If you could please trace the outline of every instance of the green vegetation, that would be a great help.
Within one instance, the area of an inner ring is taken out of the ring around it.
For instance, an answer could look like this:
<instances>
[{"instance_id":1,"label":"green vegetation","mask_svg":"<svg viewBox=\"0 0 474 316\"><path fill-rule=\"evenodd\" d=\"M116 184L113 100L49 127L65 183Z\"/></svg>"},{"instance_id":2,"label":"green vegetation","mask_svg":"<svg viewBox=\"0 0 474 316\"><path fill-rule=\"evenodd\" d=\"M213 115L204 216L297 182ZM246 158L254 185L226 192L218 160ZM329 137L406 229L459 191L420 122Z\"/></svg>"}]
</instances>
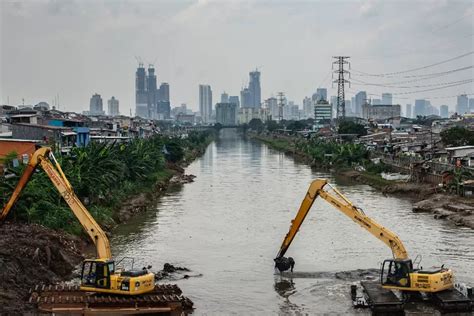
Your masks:
<instances>
[{"instance_id":1,"label":"green vegetation","mask_svg":"<svg viewBox=\"0 0 474 316\"><path fill-rule=\"evenodd\" d=\"M355 134L358 136L362 136L367 135L367 131L364 126L364 125L356 123L352 121L342 121L339 125L338 129L338 133L341 134Z\"/></svg>"},{"instance_id":2,"label":"green vegetation","mask_svg":"<svg viewBox=\"0 0 474 316\"><path fill-rule=\"evenodd\" d=\"M170 178L174 172L167 166L195 157L198 152L203 150L210 140L211 132L191 132L186 139L157 136L146 139L137 139L125 144L104 144L92 143L84 148L74 148L70 155L57 158L76 193L99 223L106 227L114 224L114 213L125 200L139 193L153 191L156 184ZM51 183L44 171L38 171L33 176L9 216L15 220L41 224L54 229L61 229L74 234L80 234L82 228L66 204ZM18 176L11 179L0 178L0 201L4 205L18 182ZM16 174L20 176L25 166L11 169ZM4 160L6 165L10 165L7 160L13 157Z\"/></svg>"},{"instance_id":3,"label":"green vegetation","mask_svg":"<svg viewBox=\"0 0 474 316\"><path fill-rule=\"evenodd\" d=\"M338 166L342 166L363 165L367 163L369 158L369 153L363 145L351 143L339 143L331 141L325 141L315 138L305 141L301 141L296 144L296 149L301 152L309 156L315 166L327 166L331 165Z\"/></svg>"},{"instance_id":4,"label":"green vegetation","mask_svg":"<svg viewBox=\"0 0 474 316\"><path fill-rule=\"evenodd\" d=\"M467 129L463 127L452 127L441 132L440 135L443 143L447 146L455 146L474 145L474 132Z\"/></svg>"}]
</instances>

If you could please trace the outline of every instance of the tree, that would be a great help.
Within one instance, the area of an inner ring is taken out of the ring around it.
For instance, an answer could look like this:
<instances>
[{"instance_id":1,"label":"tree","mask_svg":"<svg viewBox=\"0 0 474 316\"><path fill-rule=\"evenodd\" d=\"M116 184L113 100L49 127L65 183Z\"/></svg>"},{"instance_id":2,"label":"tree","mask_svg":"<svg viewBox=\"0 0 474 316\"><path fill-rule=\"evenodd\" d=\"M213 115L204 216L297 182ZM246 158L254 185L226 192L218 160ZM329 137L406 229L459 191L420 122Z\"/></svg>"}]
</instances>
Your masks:
<instances>
[{"instance_id":1,"label":"tree","mask_svg":"<svg viewBox=\"0 0 474 316\"><path fill-rule=\"evenodd\" d=\"M474 132L471 131L463 127L452 127L441 132L440 135L443 143L448 146L457 146L470 145L474 145Z\"/></svg>"},{"instance_id":2,"label":"tree","mask_svg":"<svg viewBox=\"0 0 474 316\"><path fill-rule=\"evenodd\" d=\"M249 128L260 133L261 132L263 131L264 126L263 122L259 119L257 118L255 118L251 120L250 121L248 124Z\"/></svg>"},{"instance_id":3,"label":"tree","mask_svg":"<svg viewBox=\"0 0 474 316\"><path fill-rule=\"evenodd\" d=\"M273 120L269 120L268 122L267 120L266 127L269 132L272 132L278 129L279 128L280 128L279 124L275 121Z\"/></svg>"},{"instance_id":4,"label":"tree","mask_svg":"<svg viewBox=\"0 0 474 316\"><path fill-rule=\"evenodd\" d=\"M292 130L294 132L299 130L303 130L306 126L302 121L292 121L287 125L287 129Z\"/></svg>"},{"instance_id":5,"label":"tree","mask_svg":"<svg viewBox=\"0 0 474 316\"><path fill-rule=\"evenodd\" d=\"M363 125L350 121L342 121L339 126L338 131L339 134L356 134L359 136L367 135L367 131Z\"/></svg>"}]
</instances>

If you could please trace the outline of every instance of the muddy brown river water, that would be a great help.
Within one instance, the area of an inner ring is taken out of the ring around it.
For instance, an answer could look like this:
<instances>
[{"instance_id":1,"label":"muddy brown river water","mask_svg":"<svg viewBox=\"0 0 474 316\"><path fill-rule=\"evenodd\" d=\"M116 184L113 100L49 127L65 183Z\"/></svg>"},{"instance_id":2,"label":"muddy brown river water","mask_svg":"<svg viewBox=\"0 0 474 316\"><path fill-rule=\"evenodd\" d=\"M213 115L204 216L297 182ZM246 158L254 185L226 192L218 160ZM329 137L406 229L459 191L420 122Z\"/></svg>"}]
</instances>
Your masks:
<instances>
[{"instance_id":1,"label":"muddy brown river water","mask_svg":"<svg viewBox=\"0 0 474 316\"><path fill-rule=\"evenodd\" d=\"M356 311L352 309L349 292L352 277L336 277L336 273L358 269L378 268L383 259L391 257L390 249L324 201L316 201L287 254L295 259L297 274L292 278L274 275L273 260L311 181L319 177L328 178L351 200L377 221L397 233L404 243L412 258L422 254L422 267L445 264L454 270L458 280L474 284L474 230L457 227L426 214L413 213L411 200L385 195L366 185L338 183L331 174L312 171L307 165L301 164L261 143L243 139L233 130L222 130L220 139L209 145L204 156L196 160L186 169L186 173L196 175L195 182L171 188L156 205L156 210L144 213L114 231L112 241L113 253L119 257L128 256L137 258L137 266L152 265L157 271L167 262L192 269L191 274L203 276L176 281L186 295L195 302L195 315L269 315L370 314L366 311ZM419 314L424 311L415 309L412 314Z\"/></svg>"}]
</instances>

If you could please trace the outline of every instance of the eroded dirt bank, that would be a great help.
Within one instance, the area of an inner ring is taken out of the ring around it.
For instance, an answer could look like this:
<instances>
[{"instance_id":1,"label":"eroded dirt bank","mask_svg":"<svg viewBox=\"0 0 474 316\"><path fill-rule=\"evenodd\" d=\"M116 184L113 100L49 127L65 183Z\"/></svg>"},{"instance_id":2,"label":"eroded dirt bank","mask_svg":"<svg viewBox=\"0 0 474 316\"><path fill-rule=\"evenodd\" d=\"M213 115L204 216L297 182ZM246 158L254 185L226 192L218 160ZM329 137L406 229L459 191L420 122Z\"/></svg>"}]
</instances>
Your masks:
<instances>
[{"instance_id":1,"label":"eroded dirt bank","mask_svg":"<svg viewBox=\"0 0 474 316\"><path fill-rule=\"evenodd\" d=\"M413 209L414 212L424 212L433 214L434 218L439 219L445 219L459 226L465 226L474 229L474 200L471 198L464 198L451 195L439 194L435 194L426 199L420 201L414 204Z\"/></svg>"},{"instance_id":2,"label":"eroded dirt bank","mask_svg":"<svg viewBox=\"0 0 474 316\"><path fill-rule=\"evenodd\" d=\"M56 231L34 224L21 224L10 222L6 222L0 225L0 314L18 314L29 310L26 304L29 289L37 284L52 284L70 278L76 265L83 260L82 252L86 244L77 237Z\"/></svg>"}]
</instances>

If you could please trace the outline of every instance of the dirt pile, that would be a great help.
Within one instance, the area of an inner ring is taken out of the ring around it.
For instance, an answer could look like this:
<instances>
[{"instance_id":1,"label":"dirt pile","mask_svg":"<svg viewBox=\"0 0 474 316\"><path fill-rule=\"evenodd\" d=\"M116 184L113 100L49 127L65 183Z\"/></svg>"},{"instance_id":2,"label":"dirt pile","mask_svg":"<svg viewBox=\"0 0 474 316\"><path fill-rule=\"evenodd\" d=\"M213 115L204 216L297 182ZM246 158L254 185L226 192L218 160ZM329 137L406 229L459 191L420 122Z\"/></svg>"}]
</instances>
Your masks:
<instances>
[{"instance_id":1,"label":"dirt pile","mask_svg":"<svg viewBox=\"0 0 474 316\"><path fill-rule=\"evenodd\" d=\"M457 196L441 194L437 194L414 204L413 209L414 212L419 212L432 213L435 219L446 219L458 226L466 226L474 229L474 199L464 198Z\"/></svg>"},{"instance_id":2,"label":"dirt pile","mask_svg":"<svg viewBox=\"0 0 474 316\"><path fill-rule=\"evenodd\" d=\"M24 305L28 297L30 288L37 284L52 284L70 277L76 265L83 260L81 251L85 245L79 238L45 228L39 225L31 224L22 224L7 222L0 225L0 313L22 313L29 307Z\"/></svg>"}]
</instances>

